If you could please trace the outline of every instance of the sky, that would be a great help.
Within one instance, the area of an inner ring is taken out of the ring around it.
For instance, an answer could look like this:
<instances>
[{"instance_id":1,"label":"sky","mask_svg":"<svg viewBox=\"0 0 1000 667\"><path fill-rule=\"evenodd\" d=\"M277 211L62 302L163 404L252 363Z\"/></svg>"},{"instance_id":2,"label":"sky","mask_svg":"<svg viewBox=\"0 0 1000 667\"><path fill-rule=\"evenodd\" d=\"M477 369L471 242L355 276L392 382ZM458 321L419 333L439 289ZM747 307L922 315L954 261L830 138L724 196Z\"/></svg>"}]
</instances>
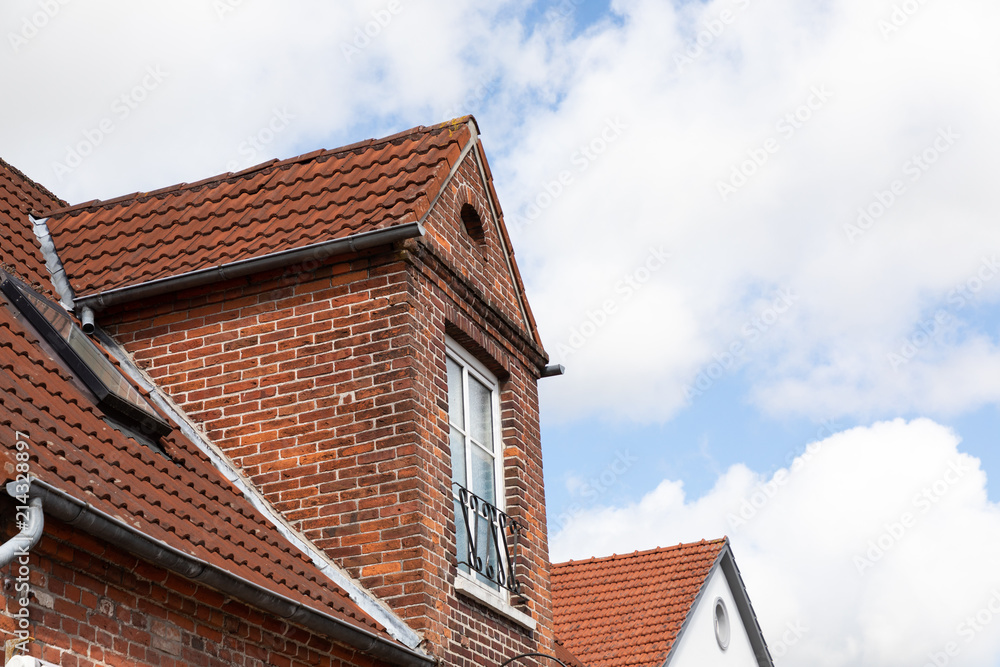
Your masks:
<instances>
[{"instance_id":1,"label":"sky","mask_svg":"<svg viewBox=\"0 0 1000 667\"><path fill-rule=\"evenodd\" d=\"M1000 665L1000 473L1000 315L1000 228L993 180L1000 148L1000 43L995 38L1000 6L989 0L656 0L452 1L445 7L425 0L317 1L208 0L138 3L121 0L7 0L0 9L0 64L5 92L0 155L71 203L153 189L475 113L532 308L551 359L566 366L566 376L542 380L541 399L551 555L556 562L728 535L777 665Z\"/></svg>"}]
</instances>

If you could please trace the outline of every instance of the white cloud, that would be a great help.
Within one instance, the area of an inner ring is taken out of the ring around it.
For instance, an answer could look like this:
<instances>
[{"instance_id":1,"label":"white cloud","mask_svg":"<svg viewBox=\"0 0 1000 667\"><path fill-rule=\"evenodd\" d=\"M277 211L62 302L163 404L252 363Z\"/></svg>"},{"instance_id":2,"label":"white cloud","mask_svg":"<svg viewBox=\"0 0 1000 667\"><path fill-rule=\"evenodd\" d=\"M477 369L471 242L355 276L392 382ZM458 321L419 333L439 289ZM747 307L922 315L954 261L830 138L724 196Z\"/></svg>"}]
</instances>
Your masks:
<instances>
[{"instance_id":1,"label":"white cloud","mask_svg":"<svg viewBox=\"0 0 1000 667\"><path fill-rule=\"evenodd\" d=\"M740 465L733 466L702 499L687 500L680 482L665 481L635 505L594 509L577 514L550 542L554 561L664 546L728 534L763 629L780 665L922 665L953 641L961 653L952 664L993 666L1000 655L1000 613L982 612L1000 590L1000 508L987 500L987 481L978 459L961 452L959 439L949 430L929 420L894 421L846 431L815 442L786 468L764 477ZM789 623L809 627L804 636L786 645L781 639ZM990 621L980 632L974 629L988 617Z\"/></svg>"},{"instance_id":2,"label":"white cloud","mask_svg":"<svg viewBox=\"0 0 1000 667\"><path fill-rule=\"evenodd\" d=\"M113 0L100 0L84 5L66 0L13 0L0 8L0 24L5 28L0 60L6 78L5 123L0 130L0 150L5 158L71 201L115 196L139 189L151 189L224 172L230 160L239 159L241 166L368 138L358 132L380 136L420 123L429 124L499 70L506 76L545 76L536 64L538 48L519 44L516 21L494 17L515 2L492 3L488 9L471 2L451 2L448 12L428 11L428 4L415 0L366 0L349 3L305 2L278 5L247 0L187 0L156 6ZM149 66L167 73L165 79L124 117L113 109L115 101L141 83ZM240 145L266 128L276 108L295 119L251 158L240 152ZM104 118L113 122L113 131L92 142L80 167L66 174L52 165L65 162L69 150L88 140ZM59 8L47 19L41 5ZM466 57L472 45L481 52L474 59ZM41 28L26 28L23 21L38 23ZM494 53L513 54L501 60Z\"/></svg>"},{"instance_id":3,"label":"white cloud","mask_svg":"<svg viewBox=\"0 0 1000 667\"><path fill-rule=\"evenodd\" d=\"M614 1L607 17L575 35L563 19L525 23L530 1L453 2L445 12L417 0L294 3L280 6L248 0L184 1L158 7L120 1L11 0L0 11L5 40L0 56L9 92L0 137L1 155L72 202L200 179L236 166L333 146L470 111L477 113L544 341L575 378L545 389L548 411L566 417L604 412L652 421L668 419L685 406L685 392L733 342L747 344L741 363L758 406L774 414L882 416L903 412L958 413L1000 400L1000 351L991 332L971 323L973 308L956 308L947 296L1000 250L991 175L1000 144L1000 91L989 85L1000 46L988 31L1000 11L990 0L927 3L885 38L878 23L892 17L892 1L842 0L828 3L740 0L682 3L647 0ZM954 317L949 334L936 337L909 363L894 368L887 359L940 307ZM801 295L794 309L752 342L742 331L783 288ZM652 246L670 250L672 261L626 301L615 285L638 269ZM959 136L915 182L903 164L950 127ZM898 180L907 188L852 244L844 230ZM610 297L621 307L577 352L565 353L574 332ZM113 105L143 83L150 66L168 75L123 117ZM55 169L81 143L90 154L68 175ZM22 36L43 6L60 7L29 39ZM976 296L988 305L1000 298L1000 280L989 280ZM114 124L96 146L85 145L105 118ZM762 152L744 182L733 171ZM278 132L268 132L275 113L292 117ZM529 225L519 225L532 203L541 205ZM735 188L722 201L720 181ZM552 196L561 174L570 179Z\"/></svg>"},{"instance_id":4,"label":"white cloud","mask_svg":"<svg viewBox=\"0 0 1000 667\"><path fill-rule=\"evenodd\" d=\"M357 36L389 9L389 0L286 3L185 0L158 6L121 0L11 0L0 7L0 61L6 84L0 155L72 202L196 180L226 170L230 161L286 157L472 111L476 113L544 341L573 377L543 384L547 412L570 416L609 412L644 420L667 420L685 405L684 388L715 376L735 343L756 404L770 413L814 416L959 413L1000 399L1000 353L995 335L974 316L1000 298L1000 276L982 272L1000 252L993 178L999 146L1000 89L993 85L1000 46L993 34L1000 6L988 0L925 3L900 29L884 38L878 23L891 17L896 0L666 2L662 0L614 0L609 18L574 36L562 20L525 25L528 0L484 4L458 0L445 11L419 0L407 0L364 41ZM801 664L898 663L903 654L915 665L986 600L990 574L978 559L997 557L997 509L986 502L981 470L968 473L875 568L858 577L850 558L908 507L913 484L932 482L959 453L953 435L928 422L882 424L836 436L744 528L732 529L724 519L762 479L746 467L732 467L706 497L689 503L678 483L665 482L635 507L587 513L593 535L580 523L553 540L556 557L577 554L579 545L653 546L634 540L654 534L663 543L731 531L742 566L768 631L807 613L812 631L793 656ZM107 118L114 124L79 167L60 178L52 168ZM897 179L906 187L861 235L845 232L862 207L876 212ZM950 129L958 136L925 172L906 164ZM648 261L661 248L672 256L637 289L626 288ZM963 655L998 655L994 631L963 647ZM768 159L742 182L731 173L765 149ZM295 117L278 132L262 135L277 110ZM125 115L113 105L139 87L142 99ZM948 317L925 341L920 330L941 311ZM243 149L249 137L270 137L251 159ZM797 298L779 314L774 300L789 289ZM580 351L566 355L574 330L586 340ZM909 350L913 357L894 365L888 354ZM144 87L149 67L167 76ZM36 21L41 6L59 11ZM719 181L734 187L723 202ZM234 7L220 16L218 2Z\"/></svg>"},{"instance_id":5,"label":"white cloud","mask_svg":"<svg viewBox=\"0 0 1000 667\"><path fill-rule=\"evenodd\" d=\"M888 359L941 307L953 317L953 329L965 332L973 308L956 308L947 297L1000 248L995 199L988 181L1000 141L992 116L1000 108L1000 95L977 84L1000 55L995 42L974 37L967 16L996 14L998 6L973 0L927 5L886 41L877 23L892 14L892 2L754 3L721 1L688 4L680 15L655 2L619 3L626 22L574 41L579 66L560 106L527 121L517 150L504 159L502 193L509 218L537 214L529 205L545 203L542 213L515 234L544 336L555 358L565 362L575 381L547 390L549 405L566 417L601 411L647 420L667 420L685 405L682 390L734 342L742 342L741 329L779 289L792 288L802 299L746 356L746 372L759 406L775 414L878 416L908 411L961 412L998 399L1000 350L987 333L935 337L911 362L894 368ZM572 334L653 242L671 250L675 259L578 352L571 343ZM621 118L629 129L584 171L572 169L571 154L583 143L596 138L606 118ZM844 227L855 223L859 209L890 198L889 210L851 240ZM568 168L574 183L550 203L544 186ZM951 367L972 358L981 368L968 383L957 382ZM978 294L979 303L992 304L1000 294L1000 280L989 280ZM732 180L732 171L754 157L763 164ZM906 162L926 151L935 162L924 170ZM716 37L707 31L728 8L730 20ZM676 55L694 55L678 72ZM720 181L734 188L722 202ZM893 181L905 188L892 196Z\"/></svg>"}]
</instances>

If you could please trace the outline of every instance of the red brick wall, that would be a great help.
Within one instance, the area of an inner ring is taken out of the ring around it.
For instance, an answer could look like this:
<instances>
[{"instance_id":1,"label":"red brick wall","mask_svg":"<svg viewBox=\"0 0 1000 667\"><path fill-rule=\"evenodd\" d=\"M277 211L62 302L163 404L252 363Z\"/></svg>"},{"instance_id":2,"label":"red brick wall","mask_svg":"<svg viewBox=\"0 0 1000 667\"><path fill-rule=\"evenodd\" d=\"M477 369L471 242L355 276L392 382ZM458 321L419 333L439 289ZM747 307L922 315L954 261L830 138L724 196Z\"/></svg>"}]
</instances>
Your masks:
<instances>
[{"instance_id":1,"label":"red brick wall","mask_svg":"<svg viewBox=\"0 0 1000 667\"><path fill-rule=\"evenodd\" d=\"M30 655L64 667L120 666L125 667L306 667L375 667L383 664L303 629L266 615L226 596L148 563L47 517L45 535L31 553L31 634ZM0 621L5 637L13 637L12 614L18 611L10 574L12 565L3 570L6 611ZM5 536L16 532L9 524L14 512L11 502L2 503Z\"/></svg>"},{"instance_id":2,"label":"red brick wall","mask_svg":"<svg viewBox=\"0 0 1000 667\"><path fill-rule=\"evenodd\" d=\"M99 314L98 319L233 460L293 524L421 632L447 664L492 665L523 651L551 650L551 612L536 381L543 357L527 327L473 154L462 167L427 223L428 236L393 248L324 260L174 295L155 305L141 304ZM530 526L521 557L527 601L521 605L540 625L535 636L454 594L455 554L444 342L447 331L500 376L508 514ZM485 225L482 243L466 235L459 211L467 202L477 207Z\"/></svg>"}]
</instances>

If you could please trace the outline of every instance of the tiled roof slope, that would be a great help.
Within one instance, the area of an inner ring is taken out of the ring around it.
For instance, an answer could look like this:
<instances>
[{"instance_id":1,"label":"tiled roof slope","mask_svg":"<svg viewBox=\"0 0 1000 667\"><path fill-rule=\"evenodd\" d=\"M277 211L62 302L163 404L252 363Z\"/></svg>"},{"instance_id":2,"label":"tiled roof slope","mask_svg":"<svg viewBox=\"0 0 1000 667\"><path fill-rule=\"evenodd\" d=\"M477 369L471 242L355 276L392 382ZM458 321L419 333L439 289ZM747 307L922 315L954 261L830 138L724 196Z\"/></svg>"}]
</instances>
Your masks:
<instances>
[{"instance_id":1,"label":"tiled roof slope","mask_svg":"<svg viewBox=\"0 0 1000 667\"><path fill-rule=\"evenodd\" d=\"M64 202L0 158L0 265L19 275L24 281L46 293L50 298L56 296L28 215L32 211L42 211L64 206Z\"/></svg>"},{"instance_id":2,"label":"tiled roof slope","mask_svg":"<svg viewBox=\"0 0 1000 667\"><path fill-rule=\"evenodd\" d=\"M585 667L581 661L570 651L566 647L559 638L556 638L555 643L555 657L567 667Z\"/></svg>"},{"instance_id":3,"label":"tiled roof slope","mask_svg":"<svg viewBox=\"0 0 1000 667\"><path fill-rule=\"evenodd\" d=\"M280 162L274 160L236 174L229 173L193 184L183 184L150 193L138 193L105 202L96 201L50 213L49 227L76 296L81 297L275 253L422 219L472 136L468 117L430 127L420 127L380 140L372 140L329 151L319 151Z\"/></svg>"},{"instance_id":4,"label":"tiled roof slope","mask_svg":"<svg viewBox=\"0 0 1000 667\"><path fill-rule=\"evenodd\" d=\"M33 475L45 483L148 536L270 591L392 641L382 626L372 620L295 548L227 481L200 450L176 429L162 441L169 459L108 426L88 395L78 388L67 371L42 350L33 331L14 316L14 308L0 294L0 443L14 443L14 430L30 434ZM11 480L16 466L14 447L0 447L0 463Z\"/></svg>"},{"instance_id":5,"label":"tiled roof slope","mask_svg":"<svg viewBox=\"0 0 1000 667\"><path fill-rule=\"evenodd\" d=\"M714 564L727 545L726 538L623 555L553 565L551 575L555 634L587 667L658 667L663 664L699 592Z\"/></svg>"}]
</instances>

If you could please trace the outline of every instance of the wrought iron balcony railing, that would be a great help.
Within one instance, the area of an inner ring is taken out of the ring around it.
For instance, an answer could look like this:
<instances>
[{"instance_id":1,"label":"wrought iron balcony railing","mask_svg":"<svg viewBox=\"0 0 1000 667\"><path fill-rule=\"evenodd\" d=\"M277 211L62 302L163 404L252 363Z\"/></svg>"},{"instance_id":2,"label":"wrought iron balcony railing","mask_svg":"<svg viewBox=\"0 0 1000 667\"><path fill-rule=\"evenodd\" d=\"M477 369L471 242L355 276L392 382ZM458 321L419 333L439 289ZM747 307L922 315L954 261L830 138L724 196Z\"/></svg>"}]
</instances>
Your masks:
<instances>
[{"instance_id":1,"label":"wrought iron balcony railing","mask_svg":"<svg viewBox=\"0 0 1000 667\"><path fill-rule=\"evenodd\" d=\"M521 584L517 577L517 554L518 540L525 529L521 523L514 520L494 506L455 482L456 524L458 534L459 564L467 566L473 571L493 584L514 594L520 594ZM464 550L465 560L461 559Z\"/></svg>"}]
</instances>

